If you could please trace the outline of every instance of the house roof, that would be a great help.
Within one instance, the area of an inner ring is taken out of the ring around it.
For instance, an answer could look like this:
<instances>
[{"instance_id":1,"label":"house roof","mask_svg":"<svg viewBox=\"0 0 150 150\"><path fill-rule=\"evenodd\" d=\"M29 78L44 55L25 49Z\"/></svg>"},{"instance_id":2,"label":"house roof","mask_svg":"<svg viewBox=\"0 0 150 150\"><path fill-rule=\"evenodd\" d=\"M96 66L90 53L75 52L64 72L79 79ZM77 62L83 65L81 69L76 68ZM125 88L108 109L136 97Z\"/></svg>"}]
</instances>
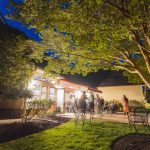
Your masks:
<instances>
[{"instance_id":1,"label":"house roof","mask_svg":"<svg viewBox=\"0 0 150 150\"><path fill-rule=\"evenodd\" d=\"M86 90L93 91L93 92L102 93L102 91L98 90L99 89L89 87L84 85L77 84L64 79L61 79L59 82L59 84L66 88L74 89L75 90L79 89L80 90L84 90L82 91Z\"/></svg>"}]
</instances>

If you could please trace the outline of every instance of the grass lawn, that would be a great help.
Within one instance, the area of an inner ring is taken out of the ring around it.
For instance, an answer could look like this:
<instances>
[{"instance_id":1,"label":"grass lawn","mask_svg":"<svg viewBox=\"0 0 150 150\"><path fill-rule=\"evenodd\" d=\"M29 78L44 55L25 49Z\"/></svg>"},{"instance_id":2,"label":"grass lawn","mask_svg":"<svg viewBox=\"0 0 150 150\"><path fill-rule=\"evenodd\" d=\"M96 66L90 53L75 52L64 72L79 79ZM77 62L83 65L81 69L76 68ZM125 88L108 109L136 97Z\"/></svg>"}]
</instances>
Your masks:
<instances>
[{"instance_id":1,"label":"grass lawn","mask_svg":"<svg viewBox=\"0 0 150 150\"><path fill-rule=\"evenodd\" d=\"M75 128L74 125L73 121L70 121L64 124L54 128L43 131L39 133L28 136L12 141L6 143L0 144L0 150L110 150L110 146L113 140L117 138L118 137L123 136L127 134L133 133L134 131L130 129L128 124L109 122L97 120L93 120L93 127L91 128L89 123L85 124L85 128L81 130L81 124L78 125L78 128ZM138 129L139 130L143 133L145 132L142 126L139 126Z\"/></svg>"}]
</instances>

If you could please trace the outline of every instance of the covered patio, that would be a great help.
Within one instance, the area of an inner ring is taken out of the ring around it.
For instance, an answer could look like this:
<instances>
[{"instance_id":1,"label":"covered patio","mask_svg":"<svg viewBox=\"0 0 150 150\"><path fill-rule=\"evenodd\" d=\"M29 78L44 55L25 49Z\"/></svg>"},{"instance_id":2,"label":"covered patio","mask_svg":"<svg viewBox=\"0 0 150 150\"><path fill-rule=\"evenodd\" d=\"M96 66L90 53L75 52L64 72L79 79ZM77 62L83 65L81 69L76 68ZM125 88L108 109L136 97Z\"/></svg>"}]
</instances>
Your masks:
<instances>
[{"instance_id":1,"label":"covered patio","mask_svg":"<svg viewBox=\"0 0 150 150\"><path fill-rule=\"evenodd\" d=\"M68 112L69 110L69 106L71 103L71 99L74 94L76 98L78 101L81 96L83 91L85 91L88 98L90 92L93 92L94 94L94 95L102 93L102 91L95 89L97 88L92 88L87 86L78 84L68 81L64 79L61 79L59 82L59 88L57 90L57 107L62 107L60 108L64 111L62 112ZM64 97L62 93L62 92L64 92ZM63 90L65 91L62 91Z\"/></svg>"}]
</instances>

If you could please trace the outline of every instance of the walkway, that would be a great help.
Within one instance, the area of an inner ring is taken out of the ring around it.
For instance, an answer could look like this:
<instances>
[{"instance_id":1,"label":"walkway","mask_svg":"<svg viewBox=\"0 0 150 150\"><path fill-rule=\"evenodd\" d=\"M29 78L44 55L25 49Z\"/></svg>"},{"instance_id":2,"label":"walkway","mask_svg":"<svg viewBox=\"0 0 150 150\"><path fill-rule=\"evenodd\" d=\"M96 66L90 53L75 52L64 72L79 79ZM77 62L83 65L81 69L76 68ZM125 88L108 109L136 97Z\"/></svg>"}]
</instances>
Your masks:
<instances>
[{"instance_id":1,"label":"walkway","mask_svg":"<svg viewBox=\"0 0 150 150\"><path fill-rule=\"evenodd\" d=\"M18 122L16 123L21 122L22 122L22 119L6 119L4 120L0 120L0 125L3 124L10 124Z\"/></svg>"},{"instance_id":2,"label":"walkway","mask_svg":"<svg viewBox=\"0 0 150 150\"><path fill-rule=\"evenodd\" d=\"M99 117L99 118L96 117L98 116L94 115L95 120L96 118L99 119L101 119L109 121L119 122L124 123L128 123L128 120L127 116L126 116L122 113L117 113L113 114L104 114L104 115ZM70 118L74 118L74 114L72 113L66 113L64 114L59 114L59 116Z\"/></svg>"},{"instance_id":3,"label":"walkway","mask_svg":"<svg viewBox=\"0 0 150 150\"><path fill-rule=\"evenodd\" d=\"M99 117L98 119L101 119L109 121L117 122L124 123L128 123L128 119L127 116L124 115L124 113L116 113L112 114L104 114L104 115ZM21 119L8 119L6 120L0 120L0 124L8 124L16 122L21 122ZM58 114L58 116L60 116L68 118L74 118L74 114L72 113L67 113L63 114ZM95 114L94 116L95 120L97 118ZM149 116L149 124L150 122L150 114Z\"/></svg>"},{"instance_id":4,"label":"walkway","mask_svg":"<svg viewBox=\"0 0 150 150\"><path fill-rule=\"evenodd\" d=\"M124 113L120 112L112 114L104 114L104 115L99 117L98 119L102 119L108 121L118 122L123 123L128 123L128 118L125 114L124 116ZM60 114L60 116L71 118L74 118L74 114L72 113L66 113L64 114ZM97 117L95 114L94 116L95 120ZM149 116L149 124L150 122L150 114Z\"/></svg>"}]
</instances>

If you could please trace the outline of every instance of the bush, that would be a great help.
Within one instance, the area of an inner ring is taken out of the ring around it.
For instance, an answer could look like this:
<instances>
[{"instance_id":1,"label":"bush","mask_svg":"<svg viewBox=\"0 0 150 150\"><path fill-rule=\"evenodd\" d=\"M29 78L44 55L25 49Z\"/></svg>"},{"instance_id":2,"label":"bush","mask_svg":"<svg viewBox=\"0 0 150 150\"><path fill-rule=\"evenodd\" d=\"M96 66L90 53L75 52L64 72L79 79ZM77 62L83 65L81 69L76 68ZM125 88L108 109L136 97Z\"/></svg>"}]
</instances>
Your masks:
<instances>
[{"instance_id":1,"label":"bush","mask_svg":"<svg viewBox=\"0 0 150 150\"><path fill-rule=\"evenodd\" d=\"M113 101L107 101L105 102L104 109L105 109L105 111L110 112L112 113L120 111L119 112L122 112L123 111L123 108L121 102L117 100L113 100ZM113 103L114 103L114 104ZM112 104L113 104L113 105Z\"/></svg>"},{"instance_id":2,"label":"bush","mask_svg":"<svg viewBox=\"0 0 150 150\"><path fill-rule=\"evenodd\" d=\"M132 108L145 108L145 106L144 102L140 101L142 102L135 100L129 100L129 107Z\"/></svg>"},{"instance_id":3,"label":"bush","mask_svg":"<svg viewBox=\"0 0 150 150\"><path fill-rule=\"evenodd\" d=\"M47 115L48 111L52 104L54 104L54 101L52 100L42 99L44 100L33 100L29 102L27 102L26 112L25 113L22 117L22 121L25 122L28 120L30 120L35 116L41 117L45 117Z\"/></svg>"},{"instance_id":4,"label":"bush","mask_svg":"<svg viewBox=\"0 0 150 150\"><path fill-rule=\"evenodd\" d=\"M117 100L114 101L114 102L117 106L118 107L118 111L121 112L123 111L123 107L121 102Z\"/></svg>"},{"instance_id":5,"label":"bush","mask_svg":"<svg viewBox=\"0 0 150 150\"><path fill-rule=\"evenodd\" d=\"M21 90L19 95L18 93L18 97L21 97L25 99L29 98L30 100L33 96L33 94L31 90L25 89L26 90Z\"/></svg>"},{"instance_id":6,"label":"bush","mask_svg":"<svg viewBox=\"0 0 150 150\"><path fill-rule=\"evenodd\" d=\"M33 96L32 91L31 91L27 89L14 87L8 87L0 85L0 98L1 100L5 99L9 99L16 100L20 98L24 98L25 99L34 97Z\"/></svg>"},{"instance_id":7,"label":"bush","mask_svg":"<svg viewBox=\"0 0 150 150\"><path fill-rule=\"evenodd\" d=\"M38 100L33 100L27 103L27 108L38 109L46 108L50 108L53 103L54 105L54 101L53 100L41 99L43 100L36 99Z\"/></svg>"},{"instance_id":8,"label":"bush","mask_svg":"<svg viewBox=\"0 0 150 150\"><path fill-rule=\"evenodd\" d=\"M123 111L123 107L121 102L117 100L112 100L114 101L109 101L108 100L107 105L109 105L114 102L117 107L119 112L122 112Z\"/></svg>"},{"instance_id":9,"label":"bush","mask_svg":"<svg viewBox=\"0 0 150 150\"><path fill-rule=\"evenodd\" d=\"M60 106L56 107L56 108L54 112L55 114L56 112L56 114L61 112L61 107Z\"/></svg>"}]
</instances>

